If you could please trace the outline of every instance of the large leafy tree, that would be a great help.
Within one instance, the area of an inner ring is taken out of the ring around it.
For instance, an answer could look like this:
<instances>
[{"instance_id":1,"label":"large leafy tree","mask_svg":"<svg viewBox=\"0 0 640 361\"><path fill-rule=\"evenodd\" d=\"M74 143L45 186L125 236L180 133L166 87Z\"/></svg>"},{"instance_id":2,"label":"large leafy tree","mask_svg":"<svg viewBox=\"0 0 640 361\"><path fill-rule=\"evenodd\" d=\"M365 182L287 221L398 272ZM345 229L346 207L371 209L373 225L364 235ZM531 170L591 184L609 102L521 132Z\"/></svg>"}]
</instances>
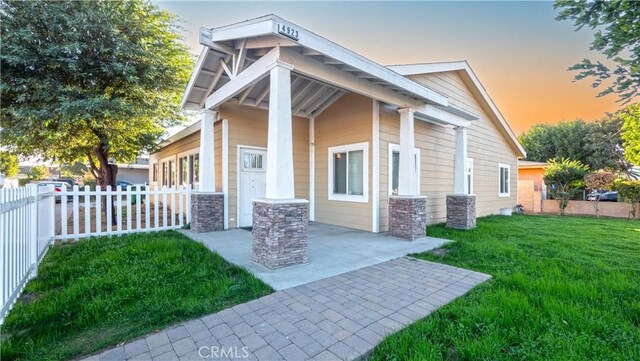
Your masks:
<instances>
[{"instance_id":1,"label":"large leafy tree","mask_svg":"<svg viewBox=\"0 0 640 361\"><path fill-rule=\"evenodd\" d=\"M623 122L622 131L621 135L625 152L625 158L631 163L640 166L640 103L636 103L619 112L619 116Z\"/></svg>"},{"instance_id":2,"label":"large leafy tree","mask_svg":"<svg viewBox=\"0 0 640 361\"><path fill-rule=\"evenodd\" d=\"M590 123L580 120L559 123L554 125L548 124L539 124L534 126L527 132L521 135L519 139L526 151L528 160L545 162L551 159L560 160L564 158L578 160L595 170L602 169L609 169L617 171L625 171L629 166L624 162L620 136L622 121L619 116L613 115L599 121Z\"/></svg>"},{"instance_id":3,"label":"large leafy tree","mask_svg":"<svg viewBox=\"0 0 640 361\"><path fill-rule=\"evenodd\" d=\"M185 46L181 43L174 17L144 0L110 1L33 1L0 1L2 42L1 63L1 117L0 121L2 145L17 153L29 156L37 155L63 163L86 162L101 186L115 185L117 172L116 162L132 162L141 152L150 151L164 133L164 128L184 118L179 107L180 96L189 77L191 59Z\"/></svg>"},{"instance_id":4,"label":"large leafy tree","mask_svg":"<svg viewBox=\"0 0 640 361\"><path fill-rule=\"evenodd\" d=\"M10 178L16 176L19 172L19 164L17 156L14 154L9 153L5 151L0 151L0 173L4 174L6 177Z\"/></svg>"},{"instance_id":5,"label":"large leafy tree","mask_svg":"<svg viewBox=\"0 0 640 361\"><path fill-rule=\"evenodd\" d=\"M615 62L615 68L611 69L600 61L594 61L586 59L568 69L580 72L575 77L576 81L587 78L592 79L593 88L604 86L598 96L614 93L618 95L620 101L627 102L640 94L640 2L632 0L613 0L609 1L601 0L592 1L580 0L556 0L554 7L559 9L558 20L572 20L577 30L587 27L595 30L594 39L591 44L591 49L601 53L610 61Z\"/></svg>"}]
</instances>

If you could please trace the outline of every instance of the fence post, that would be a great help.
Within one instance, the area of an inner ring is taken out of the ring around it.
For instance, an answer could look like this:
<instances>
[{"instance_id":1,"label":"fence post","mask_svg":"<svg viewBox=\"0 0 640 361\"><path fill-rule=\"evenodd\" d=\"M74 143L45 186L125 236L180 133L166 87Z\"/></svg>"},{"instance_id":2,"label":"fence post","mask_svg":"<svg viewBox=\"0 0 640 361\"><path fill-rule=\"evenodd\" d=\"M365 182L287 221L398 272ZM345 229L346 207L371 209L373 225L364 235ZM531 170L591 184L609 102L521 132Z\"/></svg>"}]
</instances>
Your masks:
<instances>
[{"instance_id":1,"label":"fence post","mask_svg":"<svg viewBox=\"0 0 640 361\"><path fill-rule=\"evenodd\" d=\"M37 275L38 249L38 186L33 184L28 184L27 188L29 192L29 196L32 200L30 206L30 214L29 221L30 233L29 237L30 251L30 259L31 277L35 277Z\"/></svg>"}]
</instances>

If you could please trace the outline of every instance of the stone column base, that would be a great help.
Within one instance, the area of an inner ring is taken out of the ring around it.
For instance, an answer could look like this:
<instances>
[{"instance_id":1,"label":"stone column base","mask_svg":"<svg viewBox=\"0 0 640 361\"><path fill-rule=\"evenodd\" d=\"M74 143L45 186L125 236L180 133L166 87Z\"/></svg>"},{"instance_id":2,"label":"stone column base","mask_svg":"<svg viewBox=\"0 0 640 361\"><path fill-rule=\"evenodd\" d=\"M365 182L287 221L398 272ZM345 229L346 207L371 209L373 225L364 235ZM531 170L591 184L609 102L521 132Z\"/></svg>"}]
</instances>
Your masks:
<instances>
[{"instance_id":1,"label":"stone column base","mask_svg":"<svg viewBox=\"0 0 640 361\"><path fill-rule=\"evenodd\" d=\"M446 218L447 220L446 227L451 228L468 230L476 227L476 199L475 195L447 195L446 200Z\"/></svg>"},{"instance_id":2,"label":"stone column base","mask_svg":"<svg viewBox=\"0 0 640 361\"><path fill-rule=\"evenodd\" d=\"M389 196L389 235L410 240L417 239L426 236L426 201L427 197L423 196Z\"/></svg>"},{"instance_id":3,"label":"stone column base","mask_svg":"<svg viewBox=\"0 0 640 361\"><path fill-rule=\"evenodd\" d=\"M271 269L275 269L308 262L307 249L308 207L308 201L302 199L276 200L262 199L253 201L253 225L252 234L253 238L252 249L252 261Z\"/></svg>"},{"instance_id":4,"label":"stone column base","mask_svg":"<svg viewBox=\"0 0 640 361\"><path fill-rule=\"evenodd\" d=\"M191 220L190 227L194 232L199 233L224 230L224 193L208 193L195 191L191 193Z\"/></svg>"}]
</instances>

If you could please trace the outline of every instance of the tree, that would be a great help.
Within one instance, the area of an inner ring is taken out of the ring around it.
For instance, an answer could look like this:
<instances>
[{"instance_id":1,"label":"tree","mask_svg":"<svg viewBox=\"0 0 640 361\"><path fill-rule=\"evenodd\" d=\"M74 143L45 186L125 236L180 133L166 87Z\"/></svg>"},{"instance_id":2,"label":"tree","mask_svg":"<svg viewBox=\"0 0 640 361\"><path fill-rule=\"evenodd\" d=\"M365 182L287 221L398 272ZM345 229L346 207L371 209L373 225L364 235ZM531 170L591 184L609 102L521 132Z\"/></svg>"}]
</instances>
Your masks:
<instances>
[{"instance_id":1,"label":"tree","mask_svg":"<svg viewBox=\"0 0 640 361\"><path fill-rule=\"evenodd\" d=\"M631 105L619 112L619 116L623 121L621 138L623 142L625 158L626 158L628 162L640 166L640 103Z\"/></svg>"},{"instance_id":2,"label":"tree","mask_svg":"<svg viewBox=\"0 0 640 361\"><path fill-rule=\"evenodd\" d=\"M605 88L597 96L602 96L613 93L618 94L619 100L626 103L640 94L640 25L640 2L631 0L606 1L602 0L591 1L577 0L556 0L554 7L560 10L557 20L572 20L577 31L586 26L596 31L590 49L605 55L607 59L615 63L615 69L612 70L600 61L593 62L587 58L568 69L574 71L580 71L575 77L576 81L587 78L593 79L592 86L596 88L605 84Z\"/></svg>"},{"instance_id":3,"label":"tree","mask_svg":"<svg viewBox=\"0 0 640 361\"><path fill-rule=\"evenodd\" d=\"M611 187L613 183L616 178L614 174L610 172L602 171L596 171L588 173L584 176L584 180L585 186L588 190L594 191L607 190ZM591 201L595 211L597 219L599 217L599 197L595 196Z\"/></svg>"},{"instance_id":4,"label":"tree","mask_svg":"<svg viewBox=\"0 0 640 361\"><path fill-rule=\"evenodd\" d=\"M629 166L624 160L620 137L622 121L617 115L611 115L599 121L588 123L582 120L577 120L555 124L541 124L535 125L527 132L519 136L519 140L527 152L527 160L546 162L550 159L560 160L566 158L578 160L592 169L608 169L616 171L625 171Z\"/></svg>"},{"instance_id":5,"label":"tree","mask_svg":"<svg viewBox=\"0 0 640 361\"><path fill-rule=\"evenodd\" d=\"M72 178L77 178L83 176L89 171L87 165L81 162L75 162L71 164L65 163L61 164L59 168L61 177Z\"/></svg>"},{"instance_id":6,"label":"tree","mask_svg":"<svg viewBox=\"0 0 640 361\"><path fill-rule=\"evenodd\" d=\"M17 156L8 152L0 151L0 173L4 174L8 178L16 176L19 172L19 165Z\"/></svg>"},{"instance_id":7,"label":"tree","mask_svg":"<svg viewBox=\"0 0 640 361\"><path fill-rule=\"evenodd\" d=\"M549 161L549 165L545 170L543 177L545 184L547 184L553 198L558 202L560 215L564 215L564 211L570 200L576 193L583 178L589 167L584 165L579 160L570 160L565 158L559 161L553 159Z\"/></svg>"},{"instance_id":8,"label":"tree","mask_svg":"<svg viewBox=\"0 0 640 361\"><path fill-rule=\"evenodd\" d=\"M631 207L630 214L630 218L636 218L638 206L640 202L640 180L634 180L619 178L614 182L613 187L618 193L618 195L625 199L625 201L629 203Z\"/></svg>"},{"instance_id":9,"label":"tree","mask_svg":"<svg viewBox=\"0 0 640 361\"><path fill-rule=\"evenodd\" d=\"M4 146L20 154L37 155L63 163L83 162L89 164L92 173L102 187L115 186L117 171L116 162L131 162L142 152L151 151L164 133L164 128L184 119L179 106L182 91L187 83L192 63L186 48L181 42L173 16L144 0L110 1L6 1L0 2L2 40L1 67L1 103L0 135Z\"/></svg>"},{"instance_id":10,"label":"tree","mask_svg":"<svg viewBox=\"0 0 640 361\"><path fill-rule=\"evenodd\" d=\"M48 167L44 165L35 165L30 168L29 173L28 175L31 180L40 180L45 179L50 177L50 172Z\"/></svg>"}]
</instances>

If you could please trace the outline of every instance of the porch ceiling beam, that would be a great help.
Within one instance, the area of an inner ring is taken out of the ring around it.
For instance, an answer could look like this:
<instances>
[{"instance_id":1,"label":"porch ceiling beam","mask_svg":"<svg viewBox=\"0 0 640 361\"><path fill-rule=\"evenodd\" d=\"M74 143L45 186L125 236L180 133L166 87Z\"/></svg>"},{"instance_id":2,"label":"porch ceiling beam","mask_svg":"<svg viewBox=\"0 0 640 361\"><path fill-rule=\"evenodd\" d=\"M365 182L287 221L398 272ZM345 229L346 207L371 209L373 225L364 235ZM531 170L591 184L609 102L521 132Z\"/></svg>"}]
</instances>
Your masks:
<instances>
[{"instance_id":1,"label":"porch ceiling beam","mask_svg":"<svg viewBox=\"0 0 640 361\"><path fill-rule=\"evenodd\" d=\"M238 51L237 61L234 65L233 69L234 73L234 76L237 76L243 69L246 57L246 39L242 39L240 48Z\"/></svg>"},{"instance_id":2,"label":"porch ceiling beam","mask_svg":"<svg viewBox=\"0 0 640 361\"><path fill-rule=\"evenodd\" d=\"M258 106L270 92L270 86L268 82L267 83L265 87L264 87L256 98L255 101L255 106Z\"/></svg>"},{"instance_id":3,"label":"porch ceiling beam","mask_svg":"<svg viewBox=\"0 0 640 361\"><path fill-rule=\"evenodd\" d=\"M312 117L316 117L318 116L332 105L345 94L345 92L341 90L339 90L335 92L327 99L326 99L324 103L310 113L307 114L307 117L312 116Z\"/></svg>"},{"instance_id":4,"label":"porch ceiling beam","mask_svg":"<svg viewBox=\"0 0 640 361\"><path fill-rule=\"evenodd\" d=\"M313 88L314 82L310 80L309 80L307 84L292 98L292 104L297 104L299 100L300 100L305 96L308 94L309 90Z\"/></svg>"},{"instance_id":5,"label":"porch ceiling beam","mask_svg":"<svg viewBox=\"0 0 640 361\"><path fill-rule=\"evenodd\" d=\"M241 106L245 100L255 87L257 83L256 83L247 88L240 96L238 100L238 102Z\"/></svg>"},{"instance_id":6,"label":"porch ceiling beam","mask_svg":"<svg viewBox=\"0 0 640 361\"><path fill-rule=\"evenodd\" d=\"M206 75L215 76L216 74L216 72L205 69L201 69L200 71L201 73Z\"/></svg>"},{"instance_id":7,"label":"porch ceiling beam","mask_svg":"<svg viewBox=\"0 0 640 361\"><path fill-rule=\"evenodd\" d=\"M312 115L313 111L317 109L334 94L336 93L336 90L330 89L332 88L327 88L322 94L322 95L317 97L315 101L310 103L309 104L306 110L306 112L307 116Z\"/></svg>"},{"instance_id":8,"label":"porch ceiling beam","mask_svg":"<svg viewBox=\"0 0 640 361\"><path fill-rule=\"evenodd\" d=\"M278 60L280 53L280 48L274 48L273 50L248 67L236 77L232 79L206 98L206 109L212 109L218 106L234 96L244 89L258 82L264 78L267 77L271 68Z\"/></svg>"},{"instance_id":9,"label":"porch ceiling beam","mask_svg":"<svg viewBox=\"0 0 640 361\"><path fill-rule=\"evenodd\" d=\"M397 93L347 72L342 71L339 69L325 64L296 52L285 49L281 49L281 58L286 62L295 66L295 71L309 77L319 79L334 86L388 103L400 106L409 106L418 107L422 105L413 99L402 96Z\"/></svg>"},{"instance_id":10,"label":"porch ceiling beam","mask_svg":"<svg viewBox=\"0 0 640 361\"><path fill-rule=\"evenodd\" d=\"M296 113L302 110L302 109L306 109L307 105L315 101L321 96L326 93L329 88L329 87L322 85L324 84L319 84L319 88L315 91L315 93L306 99L305 99L298 105L294 108L294 113Z\"/></svg>"},{"instance_id":11,"label":"porch ceiling beam","mask_svg":"<svg viewBox=\"0 0 640 361\"><path fill-rule=\"evenodd\" d=\"M199 105L200 108L202 108L207 98L211 93L220 80L224 72L222 66L219 66L218 70L203 97ZM225 59L228 61L231 55L227 55Z\"/></svg>"},{"instance_id":12,"label":"porch ceiling beam","mask_svg":"<svg viewBox=\"0 0 640 361\"><path fill-rule=\"evenodd\" d=\"M220 59L220 64L222 68L229 78L232 79L235 77L234 73L229 69L225 61L222 60L224 59ZM232 62L235 57L235 54L232 54L232 60L231 58Z\"/></svg>"}]
</instances>

